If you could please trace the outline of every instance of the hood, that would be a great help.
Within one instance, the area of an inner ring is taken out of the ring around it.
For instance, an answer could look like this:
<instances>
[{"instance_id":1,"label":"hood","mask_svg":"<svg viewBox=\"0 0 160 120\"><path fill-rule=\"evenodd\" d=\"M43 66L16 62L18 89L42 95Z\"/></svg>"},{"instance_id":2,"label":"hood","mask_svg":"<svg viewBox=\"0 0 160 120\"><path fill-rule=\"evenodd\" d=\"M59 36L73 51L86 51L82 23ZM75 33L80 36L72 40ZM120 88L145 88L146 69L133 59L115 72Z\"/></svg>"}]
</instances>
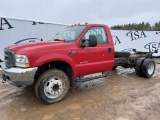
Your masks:
<instances>
[{"instance_id":1,"label":"hood","mask_svg":"<svg viewBox=\"0 0 160 120\"><path fill-rule=\"evenodd\" d=\"M46 42L36 42L30 43L20 44L14 45L7 47L9 49L19 54L25 54L41 52L55 50L59 49L63 49L62 45L63 46L69 46L67 45L71 43L67 43L60 41L48 41Z\"/></svg>"}]
</instances>

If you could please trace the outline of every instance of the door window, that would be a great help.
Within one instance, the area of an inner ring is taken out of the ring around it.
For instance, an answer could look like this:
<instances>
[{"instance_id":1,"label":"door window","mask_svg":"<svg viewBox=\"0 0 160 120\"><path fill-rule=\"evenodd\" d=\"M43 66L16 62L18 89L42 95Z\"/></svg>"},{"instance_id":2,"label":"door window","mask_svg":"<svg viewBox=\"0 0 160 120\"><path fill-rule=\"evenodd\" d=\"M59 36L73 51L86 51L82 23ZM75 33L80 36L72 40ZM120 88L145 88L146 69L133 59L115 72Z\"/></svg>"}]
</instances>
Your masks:
<instances>
[{"instance_id":1,"label":"door window","mask_svg":"<svg viewBox=\"0 0 160 120\"><path fill-rule=\"evenodd\" d=\"M100 44L104 44L108 43L108 42L105 30L103 27L93 27L91 28L90 28L84 36L83 39L89 39L89 35L96 35L97 39L97 43Z\"/></svg>"}]
</instances>

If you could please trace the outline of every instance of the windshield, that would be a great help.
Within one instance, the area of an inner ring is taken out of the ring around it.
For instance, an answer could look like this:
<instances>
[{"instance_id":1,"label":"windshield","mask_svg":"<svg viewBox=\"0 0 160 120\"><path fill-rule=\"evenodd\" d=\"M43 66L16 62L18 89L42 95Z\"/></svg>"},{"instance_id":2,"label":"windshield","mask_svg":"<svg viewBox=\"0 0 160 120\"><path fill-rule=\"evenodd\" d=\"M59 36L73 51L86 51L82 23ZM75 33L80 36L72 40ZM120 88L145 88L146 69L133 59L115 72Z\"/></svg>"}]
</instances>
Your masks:
<instances>
[{"instance_id":1,"label":"windshield","mask_svg":"<svg viewBox=\"0 0 160 120\"><path fill-rule=\"evenodd\" d=\"M57 34L52 40L56 41L60 41L71 42L76 40L86 27L87 26L73 26L75 27L71 27L67 28L63 31Z\"/></svg>"}]
</instances>

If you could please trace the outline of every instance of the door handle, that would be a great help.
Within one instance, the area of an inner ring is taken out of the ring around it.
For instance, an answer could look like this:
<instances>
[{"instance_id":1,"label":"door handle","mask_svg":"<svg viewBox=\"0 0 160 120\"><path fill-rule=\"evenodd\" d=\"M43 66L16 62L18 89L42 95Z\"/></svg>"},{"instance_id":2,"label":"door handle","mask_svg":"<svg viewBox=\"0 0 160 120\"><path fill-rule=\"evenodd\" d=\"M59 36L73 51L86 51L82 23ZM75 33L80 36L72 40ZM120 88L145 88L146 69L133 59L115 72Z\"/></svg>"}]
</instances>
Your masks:
<instances>
[{"instance_id":1,"label":"door handle","mask_svg":"<svg viewBox=\"0 0 160 120\"><path fill-rule=\"evenodd\" d=\"M112 48L108 48L108 53L111 54L112 52Z\"/></svg>"}]
</instances>

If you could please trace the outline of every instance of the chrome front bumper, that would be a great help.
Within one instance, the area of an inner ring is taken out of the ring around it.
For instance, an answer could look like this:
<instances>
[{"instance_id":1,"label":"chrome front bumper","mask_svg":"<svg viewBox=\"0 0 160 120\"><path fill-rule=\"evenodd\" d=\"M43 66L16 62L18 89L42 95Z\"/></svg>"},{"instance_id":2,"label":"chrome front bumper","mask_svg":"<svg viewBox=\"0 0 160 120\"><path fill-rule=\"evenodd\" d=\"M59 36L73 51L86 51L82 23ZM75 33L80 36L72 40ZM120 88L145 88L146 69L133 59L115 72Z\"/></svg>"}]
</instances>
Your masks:
<instances>
[{"instance_id":1,"label":"chrome front bumper","mask_svg":"<svg viewBox=\"0 0 160 120\"><path fill-rule=\"evenodd\" d=\"M39 67L29 68L6 68L5 64L3 63L1 63L2 75L2 77L3 81L7 81L7 82L16 86L23 86L32 85L34 82L34 77L36 72L38 68Z\"/></svg>"}]
</instances>

